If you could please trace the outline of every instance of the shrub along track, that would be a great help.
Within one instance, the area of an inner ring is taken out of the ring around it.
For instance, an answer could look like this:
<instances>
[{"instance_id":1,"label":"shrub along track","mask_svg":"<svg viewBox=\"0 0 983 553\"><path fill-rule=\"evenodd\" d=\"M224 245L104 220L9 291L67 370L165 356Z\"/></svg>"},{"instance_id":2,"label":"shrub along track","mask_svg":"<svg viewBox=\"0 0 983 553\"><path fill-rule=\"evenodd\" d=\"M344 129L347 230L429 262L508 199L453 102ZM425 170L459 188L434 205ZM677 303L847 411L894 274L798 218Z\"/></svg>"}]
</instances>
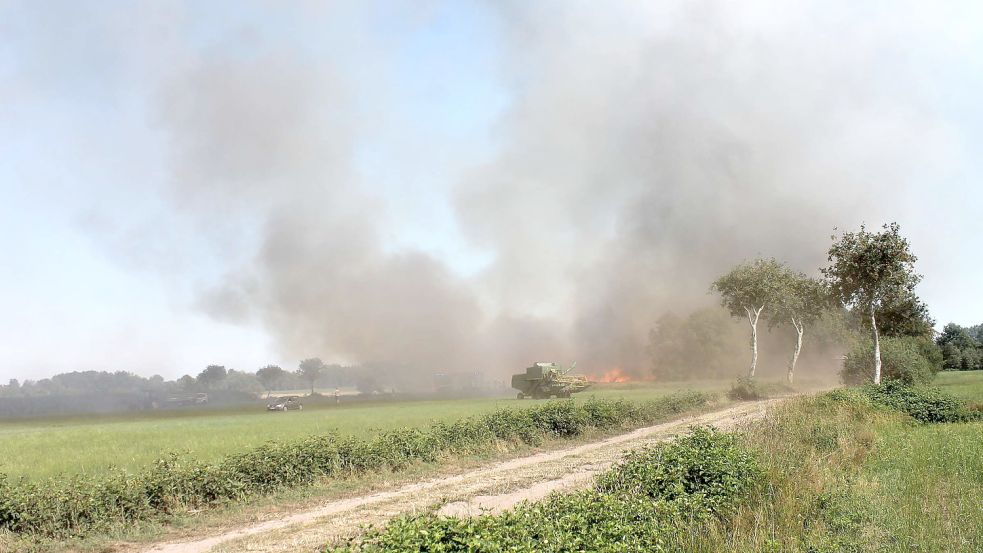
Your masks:
<instances>
[{"instance_id":1,"label":"shrub along track","mask_svg":"<svg viewBox=\"0 0 983 553\"><path fill-rule=\"evenodd\" d=\"M459 516L506 509L524 500L538 500L552 492L585 487L595 475L608 468L629 450L672 438L684 432L692 425L711 425L724 430L763 416L768 406L782 400L767 400L742 404L722 410L647 427L601 441L515 459L456 475L414 483L397 489L328 502L316 508L249 525L197 540L158 544L145 549L144 553L190 553L248 551L313 551L325 545L358 534L363 525L381 525L398 514L440 509L440 513Z\"/></svg>"}]
</instances>

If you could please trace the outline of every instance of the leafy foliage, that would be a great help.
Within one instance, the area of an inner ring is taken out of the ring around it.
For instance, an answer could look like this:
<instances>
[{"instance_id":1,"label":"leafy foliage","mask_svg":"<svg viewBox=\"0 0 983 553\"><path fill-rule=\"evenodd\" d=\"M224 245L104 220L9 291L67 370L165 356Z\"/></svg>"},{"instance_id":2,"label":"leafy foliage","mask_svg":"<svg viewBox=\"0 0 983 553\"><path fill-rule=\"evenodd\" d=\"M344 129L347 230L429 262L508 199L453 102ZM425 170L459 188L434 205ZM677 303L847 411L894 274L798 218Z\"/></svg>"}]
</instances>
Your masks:
<instances>
[{"instance_id":1,"label":"leafy foliage","mask_svg":"<svg viewBox=\"0 0 983 553\"><path fill-rule=\"evenodd\" d=\"M811 324L817 321L831 305L828 294L822 284L814 279L783 266L772 303L769 318L769 327L773 328L796 321L792 324Z\"/></svg>"},{"instance_id":2,"label":"leafy foliage","mask_svg":"<svg viewBox=\"0 0 983 553\"><path fill-rule=\"evenodd\" d=\"M540 503L524 504L513 510L497 515L487 515L466 519L429 515L397 518L381 530L377 530L333 551L371 553L387 551L424 552L502 552L665 551L679 538L680 524L717 517L726 513L756 485L762 475L757 460L730 435L703 428L695 428L688 436L629 454L620 464L598 478L593 489L571 494L557 494Z\"/></svg>"},{"instance_id":3,"label":"leafy foliage","mask_svg":"<svg viewBox=\"0 0 983 553\"><path fill-rule=\"evenodd\" d=\"M973 329L968 329L951 322L944 327L943 331L936 340L936 344L940 347L944 358L943 365L946 370L983 370L983 345L974 335Z\"/></svg>"},{"instance_id":4,"label":"leafy foliage","mask_svg":"<svg viewBox=\"0 0 983 553\"><path fill-rule=\"evenodd\" d=\"M743 317L748 316L747 310L755 310L775 301L783 284L785 267L774 259L757 259L751 262L739 265L731 271L717 279L711 286L711 290L721 295L721 303L734 317Z\"/></svg>"},{"instance_id":5,"label":"leafy foliage","mask_svg":"<svg viewBox=\"0 0 983 553\"><path fill-rule=\"evenodd\" d=\"M727 395L730 399L747 401L761 399L766 397L759 385L753 379L745 377L741 377L733 384Z\"/></svg>"},{"instance_id":6,"label":"leafy foliage","mask_svg":"<svg viewBox=\"0 0 983 553\"><path fill-rule=\"evenodd\" d=\"M277 387L286 375L286 371L277 365L268 365L258 370L256 376L264 388L271 391Z\"/></svg>"},{"instance_id":7,"label":"leafy foliage","mask_svg":"<svg viewBox=\"0 0 983 553\"><path fill-rule=\"evenodd\" d=\"M652 361L653 373L661 380L680 380L691 378L731 377L735 374L734 359L742 354L746 345L745 331L735 324L724 310L716 307L694 311L684 318L668 313L659 318L654 328L650 331L648 349Z\"/></svg>"},{"instance_id":8,"label":"leafy foliage","mask_svg":"<svg viewBox=\"0 0 983 553\"><path fill-rule=\"evenodd\" d=\"M908 384L927 383L932 380L936 372L942 368L942 353L932 341L924 338L906 337L883 337L880 342L882 361L882 377L884 381L896 380ZM844 360L840 376L844 383L851 385L869 383L874 372L870 338L865 338L857 341Z\"/></svg>"},{"instance_id":9,"label":"leafy foliage","mask_svg":"<svg viewBox=\"0 0 983 553\"><path fill-rule=\"evenodd\" d=\"M227 377L228 373L225 367L220 365L209 365L197 376L196 380L198 384L206 388L210 388L223 380Z\"/></svg>"},{"instance_id":10,"label":"leafy foliage","mask_svg":"<svg viewBox=\"0 0 983 553\"><path fill-rule=\"evenodd\" d=\"M19 480L12 483L0 474L0 531L61 537L82 535L163 517L175 513L312 483L320 479L356 475L372 471L389 470L399 471L412 463L437 461L449 455L483 452L504 446L535 445L552 438L572 438L592 429L609 429L651 422L673 414L705 405L711 396L691 391L644 403L595 400L585 402L555 401L529 409L508 409L447 424L441 422L426 429L404 429L385 432L368 439L320 435L285 443L272 442L211 464L175 455L166 456L136 475L119 470L104 477L68 476L42 481Z\"/></svg>"},{"instance_id":11,"label":"leafy foliage","mask_svg":"<svg viewBox=\"0 0 983 553\"><path fill-rule=\"evenodd\" d=\"M920 337L929 339L933 338L935 321L930 315L926 304L916 297L911 295L883 308L878 315L877 320L878 328L883 336L903 336ZM859 319L862 326L869 322L865 315Z\"/></svg>"},{"instance_id":12,"label":"leafy foliage","mask_svg":"<svg viewBox=\"0 0 983 553\"><path fill-rule=\"evenodd\" d=\"M904 412L920 422L931 423L960 422L977 419L981 413L968 410L963 402L951 395L935 387L910 386L898 381L890 381L882 385L868 385L862 388L862 393L875 403L882 405Z\"/></svg>"},{"instance_id":13,"label":"leafy foliage","mask_svg":"<svg viewBox=\"0 0 983 553\"><path fill-rule=\"evenodd\" d=\"M922 279L914 270L914 264L917 259L910 251L909 243L900 233L900 227L896 222L884 226L881 233L868 232L863 225L858 232L846 232L829 248L828 259L831 265L821 270L832 293L845 305L858 307L864 312L897 306L912 300L915 286Z\"/></svg>"},{"instance_id":14,"label":"leafy foliage","mask_svg":"<svg viewBox=\"0 0 983 553\"><path fill-rule=\"evenodd\" d=\"M319 358L309 358L301 361L297 373L300 377L309 382L312 395L314 392L314 387L315 383L327 367L325 363Z\"/></svg>"}]
</instances>

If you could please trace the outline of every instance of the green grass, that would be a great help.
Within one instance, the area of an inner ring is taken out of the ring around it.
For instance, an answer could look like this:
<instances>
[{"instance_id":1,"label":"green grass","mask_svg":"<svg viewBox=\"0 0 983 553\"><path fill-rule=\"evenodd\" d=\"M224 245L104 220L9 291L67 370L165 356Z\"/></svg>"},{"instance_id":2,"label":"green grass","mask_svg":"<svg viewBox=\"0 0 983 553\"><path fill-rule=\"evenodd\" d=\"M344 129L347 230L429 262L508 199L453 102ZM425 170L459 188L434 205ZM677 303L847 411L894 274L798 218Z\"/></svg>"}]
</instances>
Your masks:
<instances>
[{"instance_id":1,"label":"green grass","mask_svg":"<svg viewBox=\"0 0 983 553\"><path fill-rule=\"evenodd\" d=\"M879 436L879 447L862 473L865 481L877 483L876 487L859 486L856 505L869 504L874 525L883 530L883 536L890 536L890 548L899 551L933 550L940 551L983 551L983 433L983 423L925 426L914 428L895 428Z\"/></svg>"},{"instance_id":2,"label":"green grass","mask_svg":"<svg viewBox=\"0 0 983 553\"><path fill-rule=\"evenodd\" d=\"M973 402L979 403L983 403L983 371L946 371L938 373L932 384L937 386L957 397Z\"/></svg>"},{"instance_id":3,"label":"green grass","mask_svg":"<svg viewBox=\"0 0 983 553\"><path fill-rule=\"evenodd\" d=\"M768 419L751 427L744 440L748 447L759 451L767 474L765 485L732 517L691 528L685 533L694 537L679 545L681 551L868 552L983 552L983 423L920 424L891 408L873 405L859 393L851 391L839 395L795 400L775 410Z\"/></svg>"},{"instance_id":4,"label":"green grass","mask_svg":"<svg viewBox=\"0 0 983 553\"><path fill-rule=\"evenodd\" d=\"M533 405L538 402L483 398L453 400L382 402L308 403L303 411L268 413L261 404L253 407L218 410L142 412L115 416L41 419L0 423L0 472L13 477L45 478L60 473L103 474L112 465L130 470L137 469L170 452L186 452L200 461L215 461L229 454L250 449L270 440L285 441L334 431L342 435L370 436L393 428L424 427L435 421L451 421L508 407ZM579 402L591 397L608 399L619 398L641 401L663 397L681 388L704 389L724 389L726 384L701 382L689 384L625 384L598 387L574 397Z\"/></svg>"}]
</instances>

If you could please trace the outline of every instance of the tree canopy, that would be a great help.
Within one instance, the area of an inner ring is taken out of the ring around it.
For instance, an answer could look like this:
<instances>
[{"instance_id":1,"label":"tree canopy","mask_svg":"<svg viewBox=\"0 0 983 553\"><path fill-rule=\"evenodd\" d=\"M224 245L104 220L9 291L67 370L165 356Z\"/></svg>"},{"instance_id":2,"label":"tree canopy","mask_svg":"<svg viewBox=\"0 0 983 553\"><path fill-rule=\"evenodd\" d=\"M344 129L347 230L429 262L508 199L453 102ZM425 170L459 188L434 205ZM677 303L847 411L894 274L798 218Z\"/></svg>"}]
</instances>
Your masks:
<instances>
[{"instance_id":1,"label":"tree canopy","mask_svg":"<svg viewBox=\"0 0 983 553\"><path fill-rule=\"evenodd\" d=\"M847 306L860 308L865 313L902 306L912 302L919 304L913 290L922 277L914 271L914 264L918 258L911 253L909 242L900 233L900 226L896 223L884 225L881 232L869 232L863 225L858 232L848 232L837 238L833 237L834 242L828 252L829 267L821 269L826 281L834 296Z\"/></svg>"},{"instance_id":2,"label":"tree canopy","mask_svg":"<svg viewBox=\"0 0 983 553\"><path fill-rule=\"evenodd\" d=\"M783 266L784 271L777 283L774 299L771 303L771 311L768 317L770 327L774 328L789 323L795 325L812 323L819 319L830 306L829 298L823 285L815 279Z\"/></svg>"},{"instance_id":3,"label":"tree canopy","mask_svg":"<svg viewBox=\"0 0 983 553\"><path fill-rule=\"evenodd\" d=\"M227 371L225 367L220 365L209 365L199 374L196 380L201 385L207 388L209 388L215 385L225 379L227 375Z\"/></svg>"},{"instance_id":4,"label":"tree canopy","mask_svg":"<svg viewBox=\"0 0 983 553\"><path fill-rule=\"evenodd\" d=\"M316 380L319 378L326 367L325 363L319 357L305 359L299 363L298 374L305 380L309 382L311 387L311 393L313 394Z\"/></svg>"},{"instance_id":5,"label":"tree canopy","mask_svg":"<svg viewBox=\"0 0 983 553\"><path fill-rule=\"evenodd\" d=\"M721 304L734 316L741 317L750 316L756 311L760 312L765 305L775 301L782 286L785 271L784 266L775 259L757 259L749 263L740 264L726 274L717 279L710 288L721 296Z\"/></svg>"},{"instance_id":6,"label":"tree canopy","mask_svg":"<svg viewBox=\"0 0 983 553\"><path fill-rule=\"evenodd\" d=\"M256 376L265 390L271 391L278 385L279 385L286 375L286 371L277 365L267 365L257 371Z\"/></svg>"}]
</instances>

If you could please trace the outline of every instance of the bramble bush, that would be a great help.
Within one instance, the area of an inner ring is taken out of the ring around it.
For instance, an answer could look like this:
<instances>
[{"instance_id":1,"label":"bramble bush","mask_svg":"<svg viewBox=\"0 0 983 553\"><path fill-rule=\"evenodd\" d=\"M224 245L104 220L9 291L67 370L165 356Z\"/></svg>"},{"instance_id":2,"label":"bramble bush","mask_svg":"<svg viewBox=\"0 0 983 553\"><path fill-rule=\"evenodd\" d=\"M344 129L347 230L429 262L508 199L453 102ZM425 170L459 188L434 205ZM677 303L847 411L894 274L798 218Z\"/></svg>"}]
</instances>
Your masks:
<instances>
[{"instance_id":1,"label":"bramble bush","mask_svg":"<svg viewBox=\"0 0 983 553\"><path fill-rule=\"evenodd\" d=\"M925 386L912 386L899 381L889 381L881 385L868 384L860 388L861 393L874 403L904 412L920 422L931 423L961 422L979 419L981 413L968 409L964 402L938 388Z\"/></svg>"},{"instance_id":2,"label":"bramble bush","mask_svg":"<svg viewBox=\"0 0 983 553\"><path fill-rule=\"evenodd\" d=\"M515 509L500 514L461 519L431 515L398 517L382 529L374 530L333 551L340 553L372 553L393 551L464 552L468 551L532 553L597 551L614 552L671 550L685 524L725 514L761 480L762 472L754 456L739 445L734 436L703 428L694 428L688 436L631 453L619 464L599 477L592 489L570 494L554 494L543 502L522 504Z\"/></svg>"},{"instance_id":3,"label":"bramble bush","mask_svg":"<svg viewBox=\"0 0 983 553\"><path fill-rule=\"evenodd\" d=\"M213 464L174 454L160 459L135 475L118 469L105 476L63 476L41 481L11 481L0 473L0 531L60 538L84 535L201 508L297 486L308 485L325 478L347 477L382 470L399 471L417 462L435 462L449 456L484 452L503 444L507 446L538 445L547 439L573 438L593 429L613 429L652 422L668 416L706 405L713 396L697 392L686 392L643 403L591 399L582 403L558 400L527 409L506 409L449 423L436 423L427 429L404 429L388 431L367 439L326 434L283 443L271 442L242 453L231 455Z\"/></svg>"}]
</instances>

